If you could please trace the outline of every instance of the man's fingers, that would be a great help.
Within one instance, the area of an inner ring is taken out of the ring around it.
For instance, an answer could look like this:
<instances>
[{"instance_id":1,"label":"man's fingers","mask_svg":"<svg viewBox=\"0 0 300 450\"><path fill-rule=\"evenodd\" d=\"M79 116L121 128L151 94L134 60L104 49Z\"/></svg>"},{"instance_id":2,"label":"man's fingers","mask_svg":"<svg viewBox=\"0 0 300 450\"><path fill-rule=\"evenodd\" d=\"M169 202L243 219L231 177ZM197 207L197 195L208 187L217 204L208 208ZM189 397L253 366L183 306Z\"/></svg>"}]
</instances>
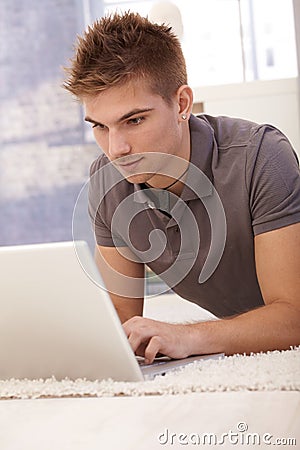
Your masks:
<instances>
[{"instance_id":1,"label":"man's fingers","mask_svg":"<svg viewBox=\"0 0 300 450\"><path fill-rule=\"evenodd\" d=\"M161 339L157 336L153 336L150 340L145 350L144 358L145 356L145 361L147 364L151 364L156 356L161 350Z\"/></svg>"},{"instance_id":2,"label":"man's fingers","mask_svg":"<svg viewBox=\"0 0 300 450\"><path fill-rule=\"evenodd\" d=\"M138 352L139 356L142 349L146 347L149 339L152 337L153 332L151 324L149 320L139 317L133 317L123 324L123 327L126 334L129 342L134 352Z\"/></svg>"},{"instance_id":3,"label":"man's fingers","mask_svg":"<svg viewBox=\"0 0 300 450\"><path fill-rule=\"evenodd\" d=\"M170 356L180 357L180 353L178 353L178 349L174 341L173 330L169 329L172 325L146 318L138 317L133 317L123 324L124 330L128 338L130 345L135 353L140 356L144 356L146 363L152 363L157 354L160 353Z\"/></svg>"},{"instance_id":4,"label":"man's fingers","mask_svg":"<svg viewBox=\"0 0 300 450\"><path fill-rule=\"evenodd\" d=\"M144 337L139 333L136 331L134 331L130 333L128 337L128 340L134 352L136 352L142 345L145 341Z\"/></svg>"},{"instance_id":5,"label":"man's fingers","mask_svg":"<svg viewBox=\"0 0 300 450\"><path fill-rule=\"evenodd\" d=\"M143 328L145 328L145 323L149 322L148 321L148 320L142 317L138 316L134 316L122 324L124 330L128 338L135 330L140 330Z\"/></svg>"}]
</instances>

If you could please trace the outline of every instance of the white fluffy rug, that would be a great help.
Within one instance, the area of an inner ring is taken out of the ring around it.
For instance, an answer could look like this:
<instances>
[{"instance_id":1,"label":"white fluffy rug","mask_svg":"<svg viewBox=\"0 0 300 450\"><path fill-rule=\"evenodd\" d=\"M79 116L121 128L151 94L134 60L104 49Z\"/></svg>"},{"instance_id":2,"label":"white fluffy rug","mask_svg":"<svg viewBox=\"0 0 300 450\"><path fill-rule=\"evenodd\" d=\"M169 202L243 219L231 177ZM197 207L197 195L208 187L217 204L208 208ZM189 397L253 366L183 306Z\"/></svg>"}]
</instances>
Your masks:
<instances>
[{"instance_id":1,"label":"white fluffy rug","mask_svg":"<svg viewBox=\"0 0 300 450\"><path fill-rule=\"evenodd\" d=\"M93 382L85 380L78 380L74 381L68 380L58 381L54 379L40 380L14 380L0 381L0 398L5 399L11 398L72 397L97 397L118 396L122 395L129 396L180 394L196 392L237 391L300 391L300 347L286 351L262 353L249 356L237 355L218 360L208 360L198 361L178 370L169 373L164 376L159 376L152 380L140 382L116 382L109 380L98 382Z\"/></svg>"},{"instance_id":2,"label":"white fluffy rug","mask_svg":"<svg viewBox=\"0 0 300 450\"><path fill-rule=\"evenodd\" d=\"M205 360L196 362L163 376L158 376L154 379L141 382L116 382L109 380L98 382L83 380L72 381L68 380L58 381L53 378L45 380L14 380L0 381L0 399L18 398L20 399L50 397L99 397L180 394L199 392L244 391L300 391L300 347L286 351L279 351L250 355L252 356L236 355L217 360ZM174 322L179 322L207 320L214 318L210 313L184 300L173 294L160 296L147 299L144 313L147 317Z\"/></svg>"}]
</instances>

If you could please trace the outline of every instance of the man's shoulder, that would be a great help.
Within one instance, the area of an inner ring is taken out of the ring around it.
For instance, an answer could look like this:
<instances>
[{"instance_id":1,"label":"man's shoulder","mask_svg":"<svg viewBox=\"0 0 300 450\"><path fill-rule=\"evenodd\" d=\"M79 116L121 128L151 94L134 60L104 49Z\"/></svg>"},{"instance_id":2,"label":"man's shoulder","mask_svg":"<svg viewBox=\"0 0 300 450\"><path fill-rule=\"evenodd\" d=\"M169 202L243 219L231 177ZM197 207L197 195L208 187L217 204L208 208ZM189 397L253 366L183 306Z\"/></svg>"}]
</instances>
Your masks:
<instances>
[{"instance_id":1,"label":"man's shoulder","mask_svg":"<svg viewBox=\"0 0 300 450\"><path fill-rule=\"evenodd\" d=\"M213 131L215 138L218 143L219 148L228 148L232 146L247 146L267 127L275 128L267 124L260 124L246 119L221 115L219 116L214 116L207 114L202 114L196 117L198 120L203 121L209 125Z\"/></svg>"},{"instance_id":2,"label":"man's shoulder","mask_svg":"<svg viewBox=\"0 0 300 450\"><path fill-rule=\"evenodd\" d=\"M90 167L89 189L91 194L99 195L99 192L111 202L114 204L117 203L132 193L133 189L133 185L127 181L105 154L101 154L97 159L93 161Z\"/></svg>"},{"instance_id":3,"label":"man's shoulder","mask_svg":"<svg viewBox=\"0 0 300 450\"><path fill-rule=\"evenodd\" d=\"M215 129L226 127L232 128L237 127L241 127L247 129L256 129L264 125L244 118L222 115L212 115L204 113L194 116L199 120L203 120L211 125Z\"/></svg>"},{"instance_id":4,"label":"man's shoulder","mask_svg":"<svg viewBox=\"0 0 300 450\"><path fill-rule=\"evenodd\" d=\"M101 153L92 163L90 167L90 175L93 175L103 167L109 163L109 159L107 157L104 153Z\"/></svg>"}]
</instances>

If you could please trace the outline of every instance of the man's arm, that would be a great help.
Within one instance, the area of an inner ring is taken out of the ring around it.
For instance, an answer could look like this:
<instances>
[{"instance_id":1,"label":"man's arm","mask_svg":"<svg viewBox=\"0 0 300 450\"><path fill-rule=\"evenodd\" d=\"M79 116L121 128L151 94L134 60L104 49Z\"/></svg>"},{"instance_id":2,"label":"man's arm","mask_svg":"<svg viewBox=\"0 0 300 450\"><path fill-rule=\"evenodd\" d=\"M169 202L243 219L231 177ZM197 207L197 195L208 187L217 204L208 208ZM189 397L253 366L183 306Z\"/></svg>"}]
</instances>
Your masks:
<instances>
[{"instance_id":1,"label":"man's arm","mask_svg":"<svg viewBox=\"0 0 300 450\"><path fill-rule=\"evenodd\" d=\"M225 354L257 352L278 349L287 349L291 346L300 345L300 223L276 230L261 234L255 237L255 254L257 274L265 305L259 308L231 318L194 324L182 325L167 324L143 318L133 318L124 324L124 328L134 351L139 354L144 352L145 357L150 363L158 352L176 358L180 358L195 354L224 352Z\"/></svg>"},{"instance_id":2,"label":"man's arm","mask_svg":"<svg viewBox=\"0 0 300 450\"><path fill-rule=\"evenodd\" d=\"M114 247L104 247L97 245L95 252L95 261L114 305L122 323L134 316L141 316L143 311L144 287L144 264L131 260L135 258L127 247L123 247L119 249Z\"/></svg>"}]
</instances>

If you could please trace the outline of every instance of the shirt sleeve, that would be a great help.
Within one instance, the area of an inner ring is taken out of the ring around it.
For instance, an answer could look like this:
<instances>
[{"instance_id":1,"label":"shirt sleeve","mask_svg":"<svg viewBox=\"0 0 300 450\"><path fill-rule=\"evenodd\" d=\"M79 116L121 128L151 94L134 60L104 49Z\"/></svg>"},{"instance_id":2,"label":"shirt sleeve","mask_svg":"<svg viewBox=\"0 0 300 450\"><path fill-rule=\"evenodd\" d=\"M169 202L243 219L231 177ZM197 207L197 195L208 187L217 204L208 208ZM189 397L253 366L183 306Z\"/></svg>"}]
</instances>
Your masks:
<instances>
[{"instance_id":1,"label":"shirt sleeve","mask_svg":"<svg viewBox=\"0 0 300 450\"><path fill-rule=\"evenodd\" d=\"M253 138L252 144L255 149L250 158L250 178L249 188L250 208L254 235L259 234L300 222L300 176L298 158L286 136L277 129L271 126L267 125L260 128Z\"/></svg>"}]
</instances>

